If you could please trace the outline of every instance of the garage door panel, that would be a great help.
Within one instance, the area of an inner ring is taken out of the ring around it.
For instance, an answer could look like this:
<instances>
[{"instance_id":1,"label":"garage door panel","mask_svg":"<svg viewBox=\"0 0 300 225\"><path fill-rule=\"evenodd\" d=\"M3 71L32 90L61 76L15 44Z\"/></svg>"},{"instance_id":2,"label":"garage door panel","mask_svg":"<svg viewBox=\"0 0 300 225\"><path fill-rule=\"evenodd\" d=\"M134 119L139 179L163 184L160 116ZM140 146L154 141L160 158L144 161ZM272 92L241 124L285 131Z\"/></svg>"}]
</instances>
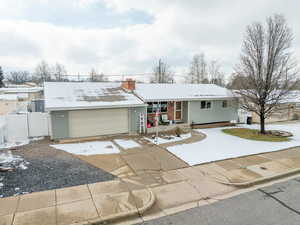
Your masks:
<instances>
[{"instance_id":1,"label":"garage door panel","mask_svg":"<svg viewBox=\"0 0 300 225\"><path fill-rule=\"evenodd\" d=\"M70 137L83 137L103 135L111 134L126 133L128 132L128 109L103 109L99 110L86 110L70 111L69 115Z\"/></svg>"}]
</instances>

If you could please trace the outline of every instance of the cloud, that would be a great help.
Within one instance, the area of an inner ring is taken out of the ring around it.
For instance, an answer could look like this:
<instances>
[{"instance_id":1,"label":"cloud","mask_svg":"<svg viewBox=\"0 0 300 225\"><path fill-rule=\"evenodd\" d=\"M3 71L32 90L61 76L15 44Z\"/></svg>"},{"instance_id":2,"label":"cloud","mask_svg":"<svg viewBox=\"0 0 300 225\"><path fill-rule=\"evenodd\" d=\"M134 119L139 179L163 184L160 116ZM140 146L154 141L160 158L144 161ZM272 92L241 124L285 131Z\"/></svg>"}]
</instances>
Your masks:
<instances>
[{"instance_id":1,"label":"cloud","mask_svg":"<svg viewBox=\"0 0 300 225\"><path fill-rule=\"evenodd\" d=\"M41 22L53 24L57 26L79 27L84 28L111 28L121 26L127 26L139 23L150 23L153 19L148 14L137 9L133 9L122 13L116 13L113 11L108 9L102 0L29 0L8 0L10 1L1 2L0 11L0 19L25 20L32 22Z\"/></svg>"},{"instance_id":2,"label":"cloud","mask_svg":"<svg viewBox=\"0 0 300 225\"><path fill-rule=\"evenodd\" d=\"M10 52L11 56L2 54L0 58L4 67L10 68L23 66L32 70L35 64L43 59L51 63L59 62L65 64L70 74L88 73L92 67L107 74L127 74L152 72L153 67L160 57L167 62L176 73L186 73L193 54L204 52L209 59L218 59L223 63L225 72L230 75L238 59L246 25L256 21L261 21L274 13L283 13L286 17L295 34L294 44L296 53L299 57L300 37L298 9L300 3L293 1L268 0L264 1L256 0L249 2L234 0L229 2L213 0L207 1L191 0L187 1L177 0L170 1L148 0L67 0L10 0L0 4L0 26L5 35L0 38L0 42L6 45L4 52Z\"/></svg>"}]
</instances>

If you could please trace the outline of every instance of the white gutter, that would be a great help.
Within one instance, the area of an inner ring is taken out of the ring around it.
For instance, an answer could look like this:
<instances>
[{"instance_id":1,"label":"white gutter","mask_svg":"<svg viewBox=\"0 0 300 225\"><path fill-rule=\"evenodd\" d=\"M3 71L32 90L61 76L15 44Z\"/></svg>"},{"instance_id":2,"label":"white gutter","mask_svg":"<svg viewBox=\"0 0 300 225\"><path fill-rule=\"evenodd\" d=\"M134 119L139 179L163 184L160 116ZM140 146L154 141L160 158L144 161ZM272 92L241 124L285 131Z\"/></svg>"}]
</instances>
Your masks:
<instances>
[{"instance_id":1,"label":"white gutter","mask_svg":"<svg viewBox=\"0 0 300 225\"><path fill-rule=\"evenodd\" d=\"M104 109L121 108L129 108L142 107L146 107L149 105L147 104L134 104L130 105L115 105L97 106L88 106L70 107L45 107L45 111L49 111L47 112L54 111L65 111L80 110L97 109Z\"/></svg>"},{"instance_id":2,"label":"white gutter","mask_svg":"<svg viewBox=\"0 0 300 225\"><path fill-rule=\"evenodd\" d=\"M155 102L172 101L192 101L209 100L223 100L234 99L237 97L211 97L207 98L184 98L180 99L182 98L166 99L143 99L144 102Z\"/></svg>"}]
</instances>

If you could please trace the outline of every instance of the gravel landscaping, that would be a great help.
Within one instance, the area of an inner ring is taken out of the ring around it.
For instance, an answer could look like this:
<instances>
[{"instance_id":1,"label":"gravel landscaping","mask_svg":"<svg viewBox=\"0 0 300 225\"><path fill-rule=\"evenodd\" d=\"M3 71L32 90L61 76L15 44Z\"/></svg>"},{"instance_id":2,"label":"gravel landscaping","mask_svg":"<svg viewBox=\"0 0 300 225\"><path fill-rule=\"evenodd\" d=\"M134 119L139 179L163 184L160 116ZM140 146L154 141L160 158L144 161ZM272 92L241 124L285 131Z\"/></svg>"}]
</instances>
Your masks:
<instances>
[{"instance_id":1,"label":"gravel landscaping","mask_svg":"<svg viewBox=\"0 0 300 225\"><path fill-rule=\"evenodd\" d=\"M0 183L4 183L0 187L0 197L6 197L21 194L66 187L110 180L115 178L113 175L105 171L95 167L85 162L66 152L49 147L50 141L46 140L41 141L37 141L25 146L19 147L15 150L10 150L12 154L23 159L26 163L26 167L15 166L16 170L9 172L4 172L0 173ZM0 153L9 152L8 150L0 150Z\"/></svg>"}]
</instances>

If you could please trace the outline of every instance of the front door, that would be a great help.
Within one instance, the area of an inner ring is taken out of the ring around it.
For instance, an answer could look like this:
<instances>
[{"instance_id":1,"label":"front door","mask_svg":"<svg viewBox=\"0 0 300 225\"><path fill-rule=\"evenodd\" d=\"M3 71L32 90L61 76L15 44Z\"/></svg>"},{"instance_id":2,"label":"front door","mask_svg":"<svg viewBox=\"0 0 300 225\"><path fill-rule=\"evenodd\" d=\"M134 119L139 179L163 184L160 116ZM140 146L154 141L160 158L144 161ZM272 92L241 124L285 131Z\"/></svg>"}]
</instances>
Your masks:
<instances>
[{"instance_id":1,"label":"front door","mask_svg":"<svg viewBox=\"0 0 300 225\"><path fill-rule=\"evenodd\" d=\"M174 109L175 117L174 115L175 119L176 120L182 120L182 107L183 109L182 104L183 106L182 102L175 102L175 111Z\"/></svg>"}]
</instances>

